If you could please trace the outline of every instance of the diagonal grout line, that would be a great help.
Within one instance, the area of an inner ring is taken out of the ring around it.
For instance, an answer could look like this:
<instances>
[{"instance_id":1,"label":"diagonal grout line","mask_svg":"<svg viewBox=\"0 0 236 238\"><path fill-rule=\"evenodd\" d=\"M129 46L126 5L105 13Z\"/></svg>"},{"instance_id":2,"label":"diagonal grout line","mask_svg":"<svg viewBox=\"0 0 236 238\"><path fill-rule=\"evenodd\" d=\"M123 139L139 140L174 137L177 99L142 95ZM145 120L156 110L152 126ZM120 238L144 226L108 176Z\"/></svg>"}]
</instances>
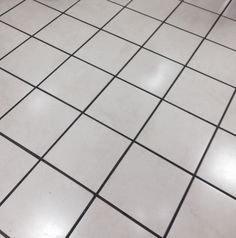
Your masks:
<instances>
[{"instance_id":1,"label":"diagonal grout line","mask_svg":"<svg viewBox=\"0 0 236 238\"><path fill-rule=\"evenodd\" d=\"M21 4L27 0L22 0L22 1L18 3L4 12L0 14L0 18L1 17L7 13Z\"/></svg>"},{"instance_id":2,"label":"diagonal grout line","mask_svg":"<svg viewBox=\"0 0 236 238\"><path fill-rule=\"evenodd\" d=\"M1 235L6 238L11 238L9 236L0 229L0 235Z\"/></svg>"}]
</instances>

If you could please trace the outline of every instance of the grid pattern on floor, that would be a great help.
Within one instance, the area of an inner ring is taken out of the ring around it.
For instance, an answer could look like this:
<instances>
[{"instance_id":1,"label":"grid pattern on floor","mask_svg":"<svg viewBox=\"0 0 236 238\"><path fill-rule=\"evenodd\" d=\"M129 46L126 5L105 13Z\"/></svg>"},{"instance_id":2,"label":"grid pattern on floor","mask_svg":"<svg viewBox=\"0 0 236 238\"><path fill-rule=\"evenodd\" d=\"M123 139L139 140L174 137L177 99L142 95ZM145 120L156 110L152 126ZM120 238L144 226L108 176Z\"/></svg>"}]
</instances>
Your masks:
<instances>
[{"instance_id":1,"label":"grid pattern on floor","mask_svg":"<svg viewBox=\"0 0 236 238\"><path fill-rule=\"evenodd\" d=\"M42 0L3 1L0 11L0 32L1 36L0 67L1 104L0 109L0 147L2 152L0 167L2 184L0 198L0 235L6 237L96 237L154 237L202 237L206 233L211 237L235 237L236 232L234 224L236 192L235 182L236 162L236 128L234 122L236 118L235 44L236 26L233 10L234 0L228 1L205 1L153 0L145 1L139 0L124 1L90 0L50 1ZM218 223L222 217L226 220L223 226ZM215 217L210 216L211 208Z\"/></svg>"}]
</instances>

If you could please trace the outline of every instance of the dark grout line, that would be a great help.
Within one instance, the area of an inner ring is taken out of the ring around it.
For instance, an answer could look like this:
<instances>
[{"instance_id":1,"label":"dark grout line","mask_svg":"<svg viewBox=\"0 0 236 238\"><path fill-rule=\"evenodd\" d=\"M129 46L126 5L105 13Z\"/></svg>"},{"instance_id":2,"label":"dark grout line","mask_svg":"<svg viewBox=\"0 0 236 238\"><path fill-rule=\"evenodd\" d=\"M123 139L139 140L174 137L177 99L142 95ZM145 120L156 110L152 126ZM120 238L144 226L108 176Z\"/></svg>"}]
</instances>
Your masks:
<instances>
[{"instance_id":1,"label":"dark grout line","mask_svg":"<svg viewBox=\"0 0 236 238\"><path fill-rule=\"evenodd\" d=\"M1 17L13 9L20 5L27 0L23 0L21 1L15 5L4 12L0 14L0 18Z\"/></svg>"},{"instance_id":2,"label":"dark grout line","mask_svg":"<svg viewBox=\"0 0 236 238\"><path fill-rule=\"evenodd\" d=\"M5 238L10 238L10 236L9 236L0 229L0 235L1 235Z\"/></svg>"}]
</instances>

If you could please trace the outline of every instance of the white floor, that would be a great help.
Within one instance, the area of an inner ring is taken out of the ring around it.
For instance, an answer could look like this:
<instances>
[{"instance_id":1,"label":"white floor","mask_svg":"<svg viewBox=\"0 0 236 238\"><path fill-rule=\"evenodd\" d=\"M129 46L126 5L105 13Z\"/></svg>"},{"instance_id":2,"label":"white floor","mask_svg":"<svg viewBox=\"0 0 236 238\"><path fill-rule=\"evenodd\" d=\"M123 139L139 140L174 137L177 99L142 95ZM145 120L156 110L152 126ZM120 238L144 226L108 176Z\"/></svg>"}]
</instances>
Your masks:
<instances>
[{"instance_id":1,"label":"white floor","mask_svg":"<svg viewBox=\"0 0 236 238\"><path fill-rule=\"evenodd\" d=\"M236 238L236 43L236 0L78 0L0 0L0 237L23 238L150 238Z\"/></svg>"}]
</instances>

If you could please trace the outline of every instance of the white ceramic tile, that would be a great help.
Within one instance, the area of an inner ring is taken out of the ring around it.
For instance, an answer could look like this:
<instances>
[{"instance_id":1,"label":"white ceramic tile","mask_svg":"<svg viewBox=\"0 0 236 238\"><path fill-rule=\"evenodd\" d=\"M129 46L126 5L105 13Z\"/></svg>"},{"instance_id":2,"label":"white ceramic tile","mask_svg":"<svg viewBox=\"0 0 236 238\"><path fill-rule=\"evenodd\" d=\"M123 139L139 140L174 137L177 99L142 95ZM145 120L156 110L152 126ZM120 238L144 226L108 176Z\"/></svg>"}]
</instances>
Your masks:
<instances>
[{"instance_id":1,"label":"white ceramic tile","mask_svg":"<svg viewBox=\"0 0 236 238\"><path fill-rule=\"evenodd\" d=\"M0 71L0 117L5 113L12 107L22 98L29 92L32 88L28 85L15 78L9 74L1 70Z\"/></svg>"},{"instance_id":2,"label":"white ceramic tile","mask_svg":"<svg viewBox=\"0 0 236 238\"><path fill-rule=\"evenodd\" d=\"M170 14L179 3L179 1L175 0L145 0L147 1L139 0L133 0L129 5L129 7L135 10L139 11L148 15L154 17L158 19L163 20Z\"/></svg>"},{"instance_id":3,"label":"white ceramic tile","mask_svg":"<svg viewBox=\"0 0 236 238\"><path fill-rule=\"evenodd\" d=\"M3 23L0 22L0 58L4 56L21 43L27 38L27 35L24 34L19 31L15 30L15 29L8 26Z\"/></svg>"},{"instance_id":4,"label":"white ceramic tile","mask_svg":"<svg viewBox=\"0 0 236 238\"><path fill-rule=\"evenodd\" d=\"M235 20L236 20L236 0L232 0L230 4L227 8L223 15L224 15Z\"/></svg>"},{"instance_id":5,"label":"white ceramic tile","mask_svg":"<svg viewBox=\"0 0 236 238\"><path fill-rule=\"evenodd\" d=\"M236 122L235 124L236 120L236 97L234 97L233 101L232 101L230 106L227 112L221 125L224 128L234 133L235 135L236 133Z\"/></svg>"},{"instance_id":6,"label":"white ceramic tile","mask_svg":"<svg viewBox=\"0 0 236 238\"><path fill-rule=\"evenodd\" d=\"M51 9L36 2L31 0L27 0L1 17L1 21L2 20L30 34L34 34L37 31L43 27L61 13Z\"/></svg>"},{"instance_id":7,"label":"white ceramic tile","mask_svg":"<svg viewBox=\"0 0 236 238\"><path fill-rule=\"evenodd\" d=\"M123 5L123 6L129 3L131 1L129 0L111 0L111 2L112 2Z\"/></svg>"},{"instance_id":8,"label":"white ceramic tile","mask_svg":"<svg viewBox=\"0 0 236 238\"><path fill-rule=\"evenodd\" d=\"M136 43L142 45L151 35L160 24L161 22L145 16L128 9L124 9L121 13L112 20L105 28L105 30L109 31L117 35Z\"/></svg>"},{"instance_id":9,"label":"white ceramic tile","mask_svg":"<svg viewBox=\"0 0 236 238\"><path fill-rule=\"evenodd\" d=\"M105 186L101 193L102 196L148 227L156 232L160 235L163 235L181 199L190 179L189 175L169 164L165 161L144 149L136 145L134 145L128 153Z\"/></svg>"},{"instance_id":10,"label":"white ceramic tile","mask_svg":"<svg viewBox=\"0 0 236 238\"><path fill-rule=\"evenodd\" d=\"M36 90L25 99L15 108L1 120L0 125L0 131L4 133L21 144L39 155L42 155L64 131L70 124L78 115L78 112L74 110L53 98L45 94L40 91Z\"/></svg>"},{"instance_id":11,"label":"white ceramic tile","mask_svg":"<svg viewBox=\"0 0 236 238\"><path fill-rule=\"evenodd\" d=\"M27 81L34 85L36 85L39 83L47 76L69 56L39 41L34 39L31 39L18 48L0 62L0 66L5 69Z\"/></svg>"},{"instance_id":12,"label":"white ceramic tile","mask_svg":"<svg viewBox=\"0 0 236 238\"><path fill-rule=\"evenodd\" d=\"M96 26L101 27L105 24L117 13L122 9L122 7L116 4L110 2L106 0L88 0L84 1L81 1L78 3L67 12L69 14Z\"/></svg>"},{"instance_id":13,"label":"white ceramic tile","mask_svg":"<svg viewBox=\"0 0 236 238\"><path fill-rule=\"evenodd\" d=\"M81 237L92 238L96 237L97 238L128 238L132 237L139 238L155 238L152 235L118 212L100 200L96 199L88 211L83 219L76 228L72 234L70 238L76 238Z\"/></svg>"},{"instance_id":14,"label":"white ceramic tile","mask_svg":"<svg viewBox=\"0 0 236 238\"><path fill-rule=\"evenodd\" d=\"M37 161L38 160L34 158L30 155L25 152L21 149L16 146L2 137L0 137L0 149L1 153L0 166L0 202L6 196L23 177L31 168Z\"/></svg>"},{"instance_id":15,"label":"white ceramic tile","mask_svg":"<svg viewBox=\"0 0 236 238\"><path fill-rule=\"evenodd\" d=\"M236 36L236 22L232 20L225 18L221 17L214 28L213 29L208 37L210 39L214 41L224 45L232 48L236 50L236 40L235 42Z\"/></svg>"},{"instance_id":16,"label":"white ceramic tile","mask_svg":"<svg viewBox=\"0 0 236 238\"><path fill-rule=\"evenodd\" d=\"M70 7L75 3L78 1L76 0L65 0L67 1L61 0L38 0L38 1L43 3L47 5L57 9L61 11L64 11Z\"/></svg>"},{"instance_id":17,"label":"white ceramic tile","mask_svg":"<svg viewBox=\"0 0 236 238\"><path fill-rule=\"evenodd\" d=\"M95 191L97 190L127 147L128 147L129 141L123 137L89 118L84 116L81 117L76 123L57 144L49 153L46 157L48 161L77 180L81 182Z\"/></svg>"},{"instance_id":18,"label":"white ceramic tile","mask_svg":"<svg viewBox=\"0 0 236 238\"><path fill-rule=\"evenodd\" d=\"M173 82L182 68L182 66L165 58L153 53L146 50L142 49L122 71L118 76L125 80L150 92L158 96L162 97L166 92Z\"/></svg>"},{"instance_id":19,"label":"white ceramic tile","mask_svg":"<svg viewBox=\"0 0 236 238\"><path fill-rule=\"evenodd\" d=\"M158 53L170 58L179 62L185 64L190 57L201 41L201 38L189 33L173 27L166 24L164 24L154 35L147 43L145 47Z\"/></svg>"},{"instance_id":20,"label":"white ceramic tile","mask_svg":"<svg viewBox=\"0 0 236 238\"><path fill-rule=\"evenodd\" d=\"M128 61L134 54L138 50L138 46L135 45L119 38L109 34L105 32L100 32L94 37L84 46L76 53L77 56L109 72L116 74Z\"/></svg>"},{"instance_id":21,"label":"white ceramic tile","mask_svg":"<svg viewBox=\"0 0 236 238\"><path fill-rule=\"evenodd\" d=\"M236 204L234 200L226 196L222 193L207 185L199 181L195 181L192 187L174 224L167 238L198 238L202 237L207 238L234 238L236 233L235 218L236 220Z\"/></svg>"},{"instance_id":22,"label":"white ceramic tile","mask_svg":"<svg viewBox=\"0 0 236 238\"><path fill-rule=\"evenodd\" d=\"M204 36L206 35L217 18L219 16L215 14L198 8L184 3L183 2L172 15L168 18L167 22L184 29L199 35Z\"/></svg>"},{"instance_id":23,"label":"white ceramic tile","mask_svg":"<svg viewBox=\"0 0 236 238\"><path fill-rule=\"evenodd\" d=\"M6 0L1 0L0 3L0 14L2 14L7 11L11 9L11 8L15 6L23 0L10 0L12 1Z\"/></svg>"},{"instance_id":24,"label":"white ceramic tile","mask_svg":"<svg viewBox=\"0 0 236 238\"><path fill-rule=\"evenodd\" d=\"M236 137L219 129L206 155L198 173L198 175L213 184L231 194L236 197L236 159L235 161L236 155Z\"/></svg>"},{"instance_id":25,"label":"white ceramic tile","mask_svg":"<svg viewBox=\"0 0 236 238\"><path fill-rule=\"evenodd\" d=\"M235 63L236 61L236 52L211 42L207 41L205 41L196 53L195 55L189 63L190 67L216 78L231 85L236 86L236 77L235 79L236 71Z\"/></svg>"},{"instance_id":26,"label":"white ceramic tile","mask_svg":"<svg viewBox=\"0 0 236 238\"><path fill-rule=\"evenodd\" d=\"M88 105L105 86L109 81L112 77L112 76L75 58L71 58L66 62L41 85L41 88L52 94L76 107L81 110L84 110Z\"/></svg>"},{"instance_id":27,"label":"white ceramic tile","mask_svg":"<svg viewBox=\"0 0 236 238\"><path fill-rule=\"evenodd\" d=\"M221 13L222 12L229 1L230 0L185 0L185 1L200 7L204 8L208 10L213 11L217 13Z\"/></svg>"},{"instance_id":28,"label":"white ceramic tile","mask_svg":"<svg viewBox=\"0 0 236 238\"><path fill-rule=\"evenodd\" d=\"M220 120L233 93L234 89L217 81L190 69L186 69L180 76L175 84L167 96L167 100L172 102L185 109L207 120L217 124Z\"/></svg>"},{"instance_id":29,"label":"white ceramic tile","mask_svg":"<svg viewBox=\"0 0 236 238\"><path fill-rule=\"evenodd\" d=\"M201 158L214 131L214 127L197 118L190 115L168 104L164 103L159 106L159 107L140 135L137 140L144 145L170 160L183 167L193 172L196 168Z\"/></svg>"},{"instance_id":30,"label":"white ceramic tile","mask_svg":"<svg viewBox=\"0 0 236 238\"><path fill-rule=\"evenodd\" d=\"M82 212L92 197L90 193L89 193L78 185L72 182L65 177L46 165L40 164L28 177L0 209L0 229L3 229L10 237L25 238L37 238L41 237L60 238L64 238Z\"/></svg>"},{"instance_id":31,"label":"white ceramic tile","mask_svg":"<svg viewBox=\"0 0 236 238\"><path fill-rule=\"evenodd\" d=\"M35 36L57 47L70 53L72 53L85 43L97 30L97 29L91 26L65 15L63 15L57 19L47 27Z\"/></svg>"},{"instance_id":32,"label":"white ceramic tile","mask_svg":"<svg viewBox=\"0 0 236 238\"><path fill-rule=\"evenodd\" d=\"M92 105L88 110L88 114L117 130L122 133L126 134L127 136L134 137L138 132L155 107L158 103L158 99L128 84L116 79L100 96Z\"/></svg>"}]
</instances>

